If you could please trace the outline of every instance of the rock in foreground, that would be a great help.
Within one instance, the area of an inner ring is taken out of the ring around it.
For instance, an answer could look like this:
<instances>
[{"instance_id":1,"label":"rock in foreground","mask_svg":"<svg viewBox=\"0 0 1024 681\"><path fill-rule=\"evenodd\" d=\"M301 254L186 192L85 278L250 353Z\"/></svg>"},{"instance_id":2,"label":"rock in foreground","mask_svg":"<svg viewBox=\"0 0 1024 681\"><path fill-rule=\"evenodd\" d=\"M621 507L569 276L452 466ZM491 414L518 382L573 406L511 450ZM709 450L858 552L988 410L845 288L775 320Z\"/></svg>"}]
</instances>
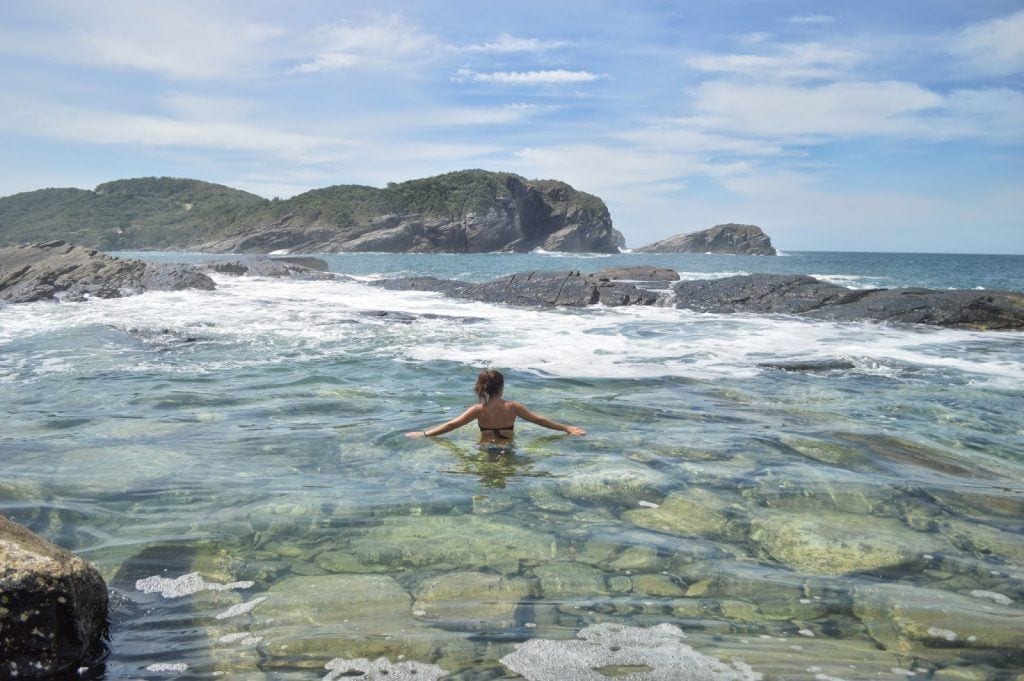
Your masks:
<instances>
[{"instance_id":1,"label":"rock in foreground","mask_svg":"<svg viewBox=\"0 0 1024 681\"><path fill-rule=\"evenodd\" d=\"M717 225L707 230L678 235L635 249L634 252L667 253L700 253L754 255L777 255L776 249L772 246L770 238L758 226L730 223Z\"/></svg>"},{"instance_id":2,"label":"rock in foreground","mask_svg":"<svg viewBox=\"0 0 1024 681\"><path fill-rule=\"evenodd\" d=\"M43 300L80 301L90 297L113 298L136 294L151 290L178 290L192 288L211 290L215 287L212 280L189 265L146 263L140 260L116 258L95 250L72 245L64 241L22 245L0 249L0 301L12 303L31 302Z\"/></svg>"},{"instance_id":3,"label":"rock in foreground","mask_svg":"<svg viewBox=\"0 0 1024 681\"><path fill-rule=\"evenodd\" d=\"M62 674L73 675L76 669L98 658L104 650L103 639L106 635L108 596L105 582L97 570L82 559L36 535L27 529L0 516L0 678L48 678Z\"/></svg>"},{"instance_id":4,"label":"rock in foreground","mask_svg":"<svg viewBox=\"0 0 1024 681\"><path fill-rule=\"evenodd\" d=\"M840 321L866 320L923 324L972 329L1024 329L1024 294L1010 291L936 290L917 288L883 289L849 289L807 276L754 274L711 280L685 281L674 285L676 307L701 312L727 313L736 312L794 314Z\"/></svg>"}]
</instances>

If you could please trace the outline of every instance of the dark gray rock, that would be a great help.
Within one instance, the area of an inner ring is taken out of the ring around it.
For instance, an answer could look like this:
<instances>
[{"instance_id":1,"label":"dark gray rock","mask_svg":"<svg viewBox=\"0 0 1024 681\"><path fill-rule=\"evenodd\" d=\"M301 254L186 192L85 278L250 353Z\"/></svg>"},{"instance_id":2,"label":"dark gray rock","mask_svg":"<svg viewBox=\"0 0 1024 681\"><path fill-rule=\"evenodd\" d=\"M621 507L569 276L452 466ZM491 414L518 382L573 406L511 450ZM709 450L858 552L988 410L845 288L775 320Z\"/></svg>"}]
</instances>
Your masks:
<instances>
[{"instance_id":1,"label":"dark gray rock","mask_svg":"<svg viewBox=\"0 0 1024 681\"><path fill-rule=\"evenodd\" d=\"M768 236L758 226L729 223L715 226L706 230L678 235L634 249L634 252L669 253L705 253L751 255L776 255L777 253Z\"/></svg>"},{"instance_id":2,"label":"dark gray rock","mask_svg":"<svg viewBox=\"0 0 1024 681\"><path fill-rule=\"evenodd\" d=\"M115 258L95 250L72 245L60 240L50 242L0 248L0 300L12 303L29 302L44 300L79 301L90 297L109 298L136 294L151 290L214 289L214 282L191 265L146 263L140 260Z\"/></svg>"},{"instance_id":3,"label":"dark gray rock","mask_svg":"<svg viewBox=\"0 0 1024 681\"><path fill-rule=\"evenodd\" d=\"M49 678L65 674L73 678L77 669L103 656L108 620L108 595L106 585L98 571L82 559L36 535L26 528L0 516L0 678Z\"/></svg>"},{"instance_id":4,"label":"dark gray rock","mask_svg":"<svg viewBox=\"0 0 1024 681\"><path fill-rule=\"evenodd\" d=\"M271 256L272 260L300 266L309 269L320 272L328 272L329 268L328 263L322 259L309 256Z\"/></svg>"},{"instance_id":5,"label":"dark gray rock","mask_svg":"<svg viewBox=\"0 0 1024 681\"><path fill-rule=\"evenodd\" d=\"M802 360L767 362L757 364L758 367L793 372L822 372L848 370L855 368L854 364L848 360L836 359L823 359L819 360Z\"/></svg>"},{"instance_id":6,"label":"dark gray rock","mask_svg":"<svg viewBox=\"0 0 1024 681\"><path fill-rule=\"evenodd\" d=\"M658 283L663 284L680 280L678 272L669 268L665 268L642 265L634 266L604 268L591 275L598 278L604 278L615 281L624 281L638 283Z\"/></svg>"},{"instance_id":7,"label":"dark gray rock","mask_svg":"<svg viewBox=\"0 0 1024 681\"><path fill-rule=\"evenodd\" d=\"M314 258L273 258L254 255L237 258L210 261L200 268L203 272L243 276L252 276L309 280L327 280L348 278L327 271L327 262Z\"/></svg>"},{"instance_id":8,"label":"dark gray rock","mask_svg":"<svg viewBox=\"0 0 1024 681\"><path fill-rule=\"evenodd\" d=\"M552 307L556 306L579 307L598 304L613 306L654 304L660 298L657 294L625 282L618 282L593 275L586 275L576 271L546 272L533 271L510 275L497 280L478 284L425 277L386 280L377 284L391 290L415 290L436 291L453 297L491 303L518 305L533 307Z\"/></svg>"},{"instance_id":9,"label":"dark gray rock","mask_svg":"<svg viewBox=\"0 0 1024 681\"><path fill-rule=\"evenodd\" d=\"M723 313L736 312L800 314L817 318L844 321L868 320L903 323L913 323L972 329L1024 329L1024 294L1010 291L936 290L914 288L892 289L849 289L807 276L754 274L718 279L680 282L673 287L676 307L695 311Z\"/></svg>"}]
</instances>

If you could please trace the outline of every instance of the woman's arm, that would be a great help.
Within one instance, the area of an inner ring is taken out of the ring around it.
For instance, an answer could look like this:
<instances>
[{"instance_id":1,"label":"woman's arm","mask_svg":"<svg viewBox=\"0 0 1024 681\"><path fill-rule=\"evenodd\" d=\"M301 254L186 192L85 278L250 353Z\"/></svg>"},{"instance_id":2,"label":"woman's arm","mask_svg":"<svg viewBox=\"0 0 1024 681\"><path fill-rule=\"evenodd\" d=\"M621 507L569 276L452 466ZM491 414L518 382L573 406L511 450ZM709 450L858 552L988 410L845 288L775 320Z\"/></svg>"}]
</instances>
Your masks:
<instances>
[{"instance_id":1,"label":"woman's arm","mask_svg":"<svg viewBox=\"0 0 1024 681\"><path fill-rule=\"evenodd\" d=\"M528 421L547 428L564 432L573 435L586 435L585 430L579 427L561 424L545 417L536 414L520 403L515 401L509 403L517 415Z\"/></svg>"},{"instance_id":2,"label":"woman's arm","mask_svg":"<svg viewBox=\"0 0 1024 681\"><path fill-rule=\"evenodd\" d=\"M407 437L432 437L446 433L456 429L464 425L477 418L481 409L481 405L475 405L470 407L461 415L441 425L422 431L415 431L407 433Z\"/></svg>"}]
</instances>

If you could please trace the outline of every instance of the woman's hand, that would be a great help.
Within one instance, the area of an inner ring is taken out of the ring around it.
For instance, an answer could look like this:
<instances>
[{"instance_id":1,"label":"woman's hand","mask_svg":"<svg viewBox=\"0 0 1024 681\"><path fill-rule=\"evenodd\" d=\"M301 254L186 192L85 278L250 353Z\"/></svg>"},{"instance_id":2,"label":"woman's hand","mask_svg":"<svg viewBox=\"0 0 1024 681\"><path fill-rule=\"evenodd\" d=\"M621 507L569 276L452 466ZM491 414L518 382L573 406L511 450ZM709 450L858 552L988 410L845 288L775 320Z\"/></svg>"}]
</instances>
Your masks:
<instances>
[{"instance_id":1,"label":"woman's hand","mask_svg":"<svg viewBox=\"0 0 1024 681\"><path fill-rule=\"evenodd\" d=\"M582 428L575 426L566 426L566 433L570 435L577 436L582 436L586 435L586 431Z\"/></svg>"},{"instance_id":2,"label":"woman's hand","mask_svg":"<svg viewBox=\"0 0 1024 681\"><path fill-rule=\"evenodd\" d=\"M421 438L426 437L425 431L414 431L406 433L406 437L411 438Z\"/></svg>"}]
</instances>

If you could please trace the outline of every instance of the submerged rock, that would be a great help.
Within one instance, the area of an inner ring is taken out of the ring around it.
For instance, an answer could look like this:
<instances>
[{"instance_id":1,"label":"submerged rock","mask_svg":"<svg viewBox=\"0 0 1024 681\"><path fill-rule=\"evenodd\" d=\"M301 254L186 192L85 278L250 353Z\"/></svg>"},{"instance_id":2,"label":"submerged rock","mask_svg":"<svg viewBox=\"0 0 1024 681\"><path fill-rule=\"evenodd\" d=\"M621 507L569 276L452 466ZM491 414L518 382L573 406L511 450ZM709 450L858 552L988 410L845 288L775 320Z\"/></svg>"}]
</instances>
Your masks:
<instances>
[{"instance_id":1,"label":"submerged rock","mask_svg":"<svg viewBox=\"0 0 1024 681\"><path fill-rule=\"evenodd\" d=\"M836 575L861 572L872 572L899 567L919 561L923 555L941 551L949 546L936 535L916 532L897 520L872 516L842 513L820 509L813 514L799 513L768 512L752 516L750 538L766 555L801 572Z\"/></svg>"},{"instance_id":2,"label":"submerged rock","mask_svg":"<svg viewBox=\"0 0 1024 681\"><path fill-rule=\"evenodd\" d=\"M361 562L372 565L389 565L393 567L421 567L443 570L487 568L503 574L513 574L519 571L521 564L534 564L554 559L557 546L553 537L512 525L497 522L486 517L471 516L420 516L389 518L351 542L351 552Z\"/></svg>"},{"instance_id":3,"label":"submerged rock","mask_svg":"<svg viewBox=\"0 0 1024 681\"><path fill-rule=\"evenodd\" d=\"M887 650L929 658L940 654L937 648L1001 649L1019 651L1024 647L1024 609L996 604L991 601L941 590L898 584L857 585L854 591L854 612L867 628L872 637Z\"/></svg>"},{"instance_id":4,"label":"submerged rock","mask_svg":"<svg viewBox=\"0 0 1024 681\"><path fill-rule=\"evenodd\" d=\"M864 320L927 324L950 327L977 329L1024 329L1024 293L1008 291L946 290L939 291L919 288L883 289L849 289L807 276L778 274L753 274L710 280L684 281L673 286L676 307L701 312L728 313L736 312L797 314L838 321L855 321Z\"/></svg>"},{"instance_id":5,"label":"submerged rock","mask_svg":"<svg viewBox=\"0 0 1024 681\"><path fill-rule=\"evenodd\" d=\"M152 290L214 289L214 282L191 265L147 263L139 260L115 258L95 250L72 245L64 241L52 241L4 248L0 248L0 301L19 303L45 300L80 301L90 297L113 298L137 294Z\"/></svg>"},{"instance_id":6,"label":"submerged rock","mask_svg":"<svg viewBox=\"0 0 1024 681\"><path fill-rule=\"evenodd\" d=\"M414 615L423 620L444 628L464 631L475 631L508 629L515 625L515 614L519 604L529 596L531 591L529 583L522 579L506 578L496 574L463 571L444 574L427 580L422 584L413 607Z\"/></svg>"},{"instance_id":7,"label":"submerged rock","mask_svg":"<svg viewBox=\"0 0 1024 681\"><path fill-rule=\"evenodd\" d=\"M686 536L700 536L717 537L726 534L728 527L728 512L730 505L720 496L698 488L694 488L683 492L672 492L658 507L633 509L623 513L623 518L633 524L646 529Z\"/></svg>"},{"instance_id":8,"label":"submerged rock","mask_svg":"<svg viewBox=\"0 0 1024 681\"><path fill-rule=\"evenodd\" d=\"M97 570L84 560L36 535L29 530L0 516L0 676L7 678L36 678L69 674L99 658L103 651L108 619L108 596L105 582Z\"/></svg>"},{"instance_id":9,"label":"submerged rock","mask_svg":"<svg viewBox=\"0 0 1024 681\"><path fill-rule=\"evenodd\" d=\"M646 681L676 681L683 679L694 681L758 681L763 677L737 658L728 664L698 652L682 641L687 637L679 628L669 624L661 624L648 629L603 623L590 626L579 631L576 640L558 641L535 639L516 645L516 651L501 658L501 663L510 670L523 676L529 681L562 681L569 679L584 681L605 681L610 677L642 678Z\"/></svg>"}]
</instances>

